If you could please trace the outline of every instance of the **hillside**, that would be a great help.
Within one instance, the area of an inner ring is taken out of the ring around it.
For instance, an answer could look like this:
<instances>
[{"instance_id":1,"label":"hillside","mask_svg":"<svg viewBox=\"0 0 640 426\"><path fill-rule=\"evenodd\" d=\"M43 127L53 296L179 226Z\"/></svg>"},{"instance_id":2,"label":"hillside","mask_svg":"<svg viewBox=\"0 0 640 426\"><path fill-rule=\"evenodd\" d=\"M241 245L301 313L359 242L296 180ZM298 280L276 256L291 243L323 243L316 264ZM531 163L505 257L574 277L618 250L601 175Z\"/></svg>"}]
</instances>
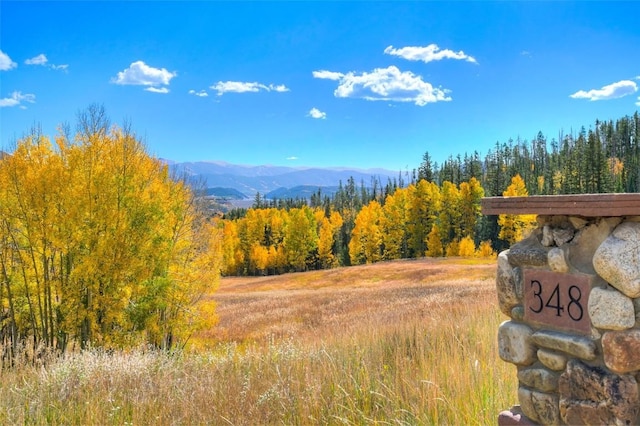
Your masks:
<instances>
[{"instance_id":1,"label":"hillside","mask_svg":"<svg viewBox=\"0 0 640 426\"><path fill-rule=\"evenodd\" d=\"M205 350L166 353L149 350L79 351L54 359L48 366L25 364L18 370L3 370L3 384L0 388L0 424L131 424L162 425L173 424L296 425L319 424L478 425L495 424L496 414L517 401L518 380L511 364L500 362L495 334L504 316L499 312L494 289L495 263L461 259L422 259L273 277L225 278L214 297L218 302L219 323L209 335L195 336L189 341Z\"/></svg>"},{"instance_id":2,"label":"hillside","mask_svg":"<svg viewBox=\"0 0 640 426\"><path fill-rule=\"evenodd\" d=\"M290 188L279 188L264 195L264 198L277 200L278 199L294 199L298 198L303 199L310 199L312 195L318 193L319 188L322 195L332 197L338 190L338 186L329 186L321 187L309 185L301 185Z\"/></svg>"},{"instance_id":3,"label":"hillside","mask_svg":"<svg viewBox=\"0 0 640 426\"><path fill-rule=\"evenodd\" d=\"M199 337L233 341L266 340L275 337L316 338L349 332L353 328L362 328L369 324L399 325L408 320L435 318L436 312L451 309L451 304L472 303L494 297L495 273L495 260L484 260L453 258L424 258L416 260L404 260L349 267L265 277L225 277L213 297L218 305L216 310L220 320L218 326Z\"/></svg>"}]
</instances>

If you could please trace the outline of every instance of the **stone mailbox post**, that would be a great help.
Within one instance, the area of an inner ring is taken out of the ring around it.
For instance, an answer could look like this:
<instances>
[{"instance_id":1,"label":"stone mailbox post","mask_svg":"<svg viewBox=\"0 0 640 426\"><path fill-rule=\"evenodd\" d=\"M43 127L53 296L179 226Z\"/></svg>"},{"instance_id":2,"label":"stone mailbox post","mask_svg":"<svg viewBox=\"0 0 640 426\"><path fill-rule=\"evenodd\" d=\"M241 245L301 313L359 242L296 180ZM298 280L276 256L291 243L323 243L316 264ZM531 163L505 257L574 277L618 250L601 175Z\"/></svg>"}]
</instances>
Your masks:
<instances>
[{"instance_id":1,"label":"stone mailbox post","mask_svg":"<svg viewBox=\"0 0 640 426\"><path fill-rule=\"evenodd\" d=\"M498 331L499 357L516 366L518 382L518 404L498 416L498 425L562 424L619 425L640 424L640 205L640 194L592 194L586 195L512 197L490 197L482 200L483 213L487 215L508 214L536 214L538 226L528 237L499 254L496 280L499 309L510 318L501 324Z\"/></svg>"}]
</instances>

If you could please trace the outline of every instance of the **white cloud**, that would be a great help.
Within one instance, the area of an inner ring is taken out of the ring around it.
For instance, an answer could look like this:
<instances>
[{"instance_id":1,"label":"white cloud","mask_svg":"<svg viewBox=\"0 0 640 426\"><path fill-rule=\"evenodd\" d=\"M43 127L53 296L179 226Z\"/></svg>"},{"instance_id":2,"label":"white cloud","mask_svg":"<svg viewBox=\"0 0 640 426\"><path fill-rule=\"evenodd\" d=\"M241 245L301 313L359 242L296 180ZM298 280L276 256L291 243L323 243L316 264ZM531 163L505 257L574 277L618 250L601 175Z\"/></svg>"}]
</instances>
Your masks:
<instances>
[{"instance_id":1,"label":"white cloud","mask_svg":"<svg viewBox=\"0 0 640 426\"><path fill-rule=\"evenodd\" d=\"M169 89L166 87L157 88L155 87L148 87L144 89L146 91L163 94L169 93Z\"/></svg>"},{"instance_id":2,"label":"white cloud","mask_svg":"<svg viewBox=\"0 0 640 426\"><path fill-rule=\"evenodd\" d=\"M284 85L275 85L271 84L267 87L269 87L269 90L284 93L282 92L287 92L291 90Z\"/></svg>"},{"instance_id":3,"label":"white cloud","mask_svg":"<svg viewBox=\"0 0 640 426\"><path fill-rule=\"evenodd\" d=\"M293 161L295 161L299 159L298 157L294 156L289 156L291 157L287 157L286 160Z\"/></svg>"},{"instance_id":4,"label":"white cloud","mask_svg":"<svg viewBox=\"0 0 640 426\"><path fill-rule=\"evenodd\" d=\"M42 53L34 57L26 60L23 62L28 65L37 65L44 66L50 68L54 70L60 70L66 72L69 66L66 64L61 65L49 64L46 55Z\"/></svg>"},{"instance_id":5,"label":"white cloud","mask_svg":"<svg viewBox=\"0 0 640 426\"><path fill-rule=\"evenodd\" d=\"M21 105L22 101L31 103L35 103L35 98L36 98L34 94L23 94L17 91L12 92L10 97L6 98L0 99L0 107L12 107ZM21 108L25 108L22 105Z\"/></svg>"},{"instance_id":6,"label":"white cloud","mask_svg":"<svg viewBox=\"0 0 640 426\"><path fill-rule=\"evenodd\" d=\"M640 108L640 97L638 97L636 104L636 106L639 106Z\"/></svg>"},{"instance_id":7,"label":"white cloud","mask_svg":"<svg viewBox=\"0 0 640 426\"><path fill-rule=\"evenodd\" d=\"M132 63L128 68L121 72L118 72L117 77L113 78L110 82L121 85L137 85L152 86L169 85L172 78L176 77L177 73L171 72L164 68L154 68L147 65L142 61L137 61Z\"/></svg>"},{"instance_id":8,"label":"white cloud","mask_svg":"<svg viewBox=\"0 0 640 426\"><path fill-rule=\"evenodd\" d=\"M13 62L9 56L0 50L0 69L1 71L5 71L10 70L16 67L17 67L17 63Z\"/></svg>"},{"instance_id":9,"label":"white cloud","mask_svg":"<svg viewBox=\"0 0 640 426\"><path fill-rule=\"evenodd\" d=\"M219 97L225 93L241 93L265 91L286 92L290 90L284 85L276 85L272 84L266 85L256 82L248 82L228 81L224 82L220 81L214 85L210 86L210 88L216 90Z\"/></svg>"},{"instance_id":10,"label":"white cloud","mask_svg":"<svg viewBox=\"0 0 640 426\"><path fill-rule=\"evenodd\" d=\"M231 92L236 93L257 92L261 89L259 83L253 82L254 83L246 82L229 81L225 82L220 81L209 88L216 90L219 96L225 93Z\"/></svg>"},{"instance_id":11,"label":"white cloud","mask_svg":"<svg viewBox=\"0 0 640 426\"><path fill-rule=\"evenodd\" d=\"M49 61L48 60L45 54L40 54L32 58L25 60L25 64L30 65L45 65Z\"/></svg>"},{"instance_id":12,"label":"white cloud","mask_svg":"<svg viewBox=\"0 0 640 426\"><path fill-rule=\"evenodd\" d=\"M422 61L426 63L446 59L466 60L467 62L477 63L475 58L466 54L462 51L455 52L448 49L441 50L436 44L431 44L425 47L417 46L409 46L398 49L396 49L392 46L388 46L383 52L387 54L396 56L413 61Z\"/></svg>"},{"instance_id":13,"label":"white cloud","mask_svg":"<svg viewBox=\"0 0 640 426\"><path fill-rule=\"evenodd\" d=\"M197 92L195 90L191 89L188 93L194 95L194 96L203 97L207 97L208 95L207 91L201 90Z\"/></svg>"},{"instance_id":14,"label":"white cloud","mask_svg":"<svg viewBox=\"0 0 640 426\"><path fill-rule=\"evenodd\" d=\"M594 89L587 91L581 90L569 96L575 99L588 99L592 101L603 100L607 100L619 98L635 93L639 89L636 83L630 80L622 80L605 86L600 89Z\"/></svg>"},{"instance_id":15,"label":"white cloud","mask_svg":"<svg viewBox=\"0 0 640 426\"><path fill-rule=\"evenodd\" d=\"M313 71L313 76L314 78L325 79L333 80L337 81L344 77L344 73L334 72L325 70L321 70L319 71Z\"/></svg>"},{"instance_id":16,"label":"white cloud","mask_svg":"<svg viewBox=\"0 0 640 426\"><path fill-rule=\"evenodd\" d=\"M312 118L317 119L326 119L326 113L321 111L315 107L311 109L307 115Z\"/></svg>"},{"instance_id":17,"label":"white cloud","mask_svg":"<svg viewBox=\"0 0 640 426\"><path fill-rule=\"evenodd\" d=\"M421 76L417 76L408 71L402 73L396 66L390 66L386 68L378 68L369 73L356 74L352 72L344 74L323 71L313 74L318 78L333 79L334 75L340 74L339 84L334 94L337 98L360 98L372 101L412 102L419 106L442 101L451 101L447 89L434 88L430 83L423 81Z\"/></svg>"}]
</instances>

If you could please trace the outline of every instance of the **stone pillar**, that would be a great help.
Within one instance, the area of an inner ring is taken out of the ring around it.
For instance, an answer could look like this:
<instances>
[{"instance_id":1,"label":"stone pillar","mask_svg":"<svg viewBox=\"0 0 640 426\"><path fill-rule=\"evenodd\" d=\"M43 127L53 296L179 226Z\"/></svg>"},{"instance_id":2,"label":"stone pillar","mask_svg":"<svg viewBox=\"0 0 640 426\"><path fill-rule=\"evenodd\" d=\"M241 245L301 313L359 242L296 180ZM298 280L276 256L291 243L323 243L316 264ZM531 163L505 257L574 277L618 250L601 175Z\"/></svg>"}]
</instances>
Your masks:
<instances>
[{"instance_id":1,"label":"stone pillar","mask_svg":"<svg viewBox=\"0 0 640 426\"><path fill-rule=\"evenodd\" d=\"M538 226L529 236L498 255L496 287L499 308L508 318L498 329L499 358L516 366L518 382L518 400L516 405L498 415L498 425L524 425L539 424L562 425L640 424L640 395L638 385L640 377L640 194L600 194L587 196L526 197L483 199L483 213L488 214L537 214ZM622 199L618 195L624 196L624 209L619 205ZM602 206L592 206L603 200Z\"/></svg>"}]
</instances>

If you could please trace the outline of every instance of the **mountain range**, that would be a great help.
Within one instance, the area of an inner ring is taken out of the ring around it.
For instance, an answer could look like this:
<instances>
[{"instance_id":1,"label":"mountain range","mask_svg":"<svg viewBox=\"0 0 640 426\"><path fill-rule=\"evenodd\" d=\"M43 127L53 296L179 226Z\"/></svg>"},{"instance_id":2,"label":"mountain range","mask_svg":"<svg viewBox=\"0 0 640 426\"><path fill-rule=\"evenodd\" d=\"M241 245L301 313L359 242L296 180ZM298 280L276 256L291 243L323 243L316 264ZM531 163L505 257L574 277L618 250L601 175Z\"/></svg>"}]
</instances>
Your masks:
<instances>
[{"instance_id":1,"label":"mountain range","mask_svg":"<svg viewBox=\"0 0 640 426\"><path fill-rule=\"evenodd\" d=\"M306 198L313 192L313 188L324 188L330 193L334 193L341 181L344 186L351 176L358 186L362 183L369 188L374 178L379 180L382 185L386 184L388 180L398 177L398 172L378 168L374 169L362 169L342 167L329 168L293 167L262 165L258 166L240 165L214 161L182 162L175 162L164 160L168 164L171 171L179 176L185 176L191 181L203 184L207 189L209 195L224 197L241 197L235 191L247 198L253 198L258 192L268 198L283 198L294 197L299 194Z\"/></svg>"}]
</instances>

